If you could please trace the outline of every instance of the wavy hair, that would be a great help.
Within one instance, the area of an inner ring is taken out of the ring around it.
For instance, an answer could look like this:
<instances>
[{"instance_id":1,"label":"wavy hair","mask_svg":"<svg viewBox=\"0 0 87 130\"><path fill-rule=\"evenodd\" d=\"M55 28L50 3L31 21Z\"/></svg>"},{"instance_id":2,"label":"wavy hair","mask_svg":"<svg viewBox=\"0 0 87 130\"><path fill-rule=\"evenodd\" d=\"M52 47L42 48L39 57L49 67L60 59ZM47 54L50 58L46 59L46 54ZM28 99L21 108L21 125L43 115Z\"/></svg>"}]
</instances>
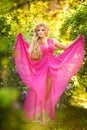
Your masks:
<instances>
[{"instance_id":1,"label":"wavy hair","mask_svg":"<svg viewBox=\"0 0 87 130\"><path fill-rule=\"evenodd\" d=\"M32 60L38 60L42 57L42 53L40 47L40 36L39 38L37 31L38 33L38 28L40 27L44 27L45 31L46 31L45 35L48 36L48 31L49 31L48 27L45 23L41 23L37 25L36 26L33 31L34 33L34 34L31 46L30 47L30 56Z\"/></svg>"}]
</instances>

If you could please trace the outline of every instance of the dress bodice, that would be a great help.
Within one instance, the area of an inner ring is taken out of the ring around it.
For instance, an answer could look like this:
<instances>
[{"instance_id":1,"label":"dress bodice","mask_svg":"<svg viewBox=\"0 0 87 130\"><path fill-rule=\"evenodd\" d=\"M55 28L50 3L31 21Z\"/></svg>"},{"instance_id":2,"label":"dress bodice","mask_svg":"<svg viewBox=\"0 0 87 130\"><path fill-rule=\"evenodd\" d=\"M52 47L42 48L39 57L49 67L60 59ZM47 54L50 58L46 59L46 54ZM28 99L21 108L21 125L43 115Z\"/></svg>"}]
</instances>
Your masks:
<instances>
[{"instance_id":1,"label":"dress bodice","mask_svg":"<svg viewBox=\"0 0 87 130\"><path fill-rule=\"evenodd\" d=\"M52 39L47 39L48 48L47 46L46 48L46 46L42 44L41 47L41 49L43 56L49 54L53 54L55 49L55 47L54 43Z\"/></svg>"}]
</instances>

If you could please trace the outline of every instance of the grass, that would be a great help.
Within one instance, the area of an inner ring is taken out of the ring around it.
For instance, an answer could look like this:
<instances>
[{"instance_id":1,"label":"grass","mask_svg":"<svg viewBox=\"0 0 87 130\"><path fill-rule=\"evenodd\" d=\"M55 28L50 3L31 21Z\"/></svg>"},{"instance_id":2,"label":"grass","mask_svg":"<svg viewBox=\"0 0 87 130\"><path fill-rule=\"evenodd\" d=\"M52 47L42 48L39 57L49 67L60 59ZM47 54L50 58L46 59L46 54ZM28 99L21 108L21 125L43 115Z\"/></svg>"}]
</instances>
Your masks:
<instances>
[{"instance_id":1,"label":"grass","mask_svg":"<svg viewBox=\"0 0 87 130\"><path fill-rule=\"evenodd\" d=\"M50 120L48 120L46 125L44 125L44 126L40 124L37 122L30 121L25 124L25 130L87 130L87 110L85 109L72 106L63 104L62 102L59 107L58 109L57 106L55 110L56 118L54 121Z\"/></svg>"}]
</instances>

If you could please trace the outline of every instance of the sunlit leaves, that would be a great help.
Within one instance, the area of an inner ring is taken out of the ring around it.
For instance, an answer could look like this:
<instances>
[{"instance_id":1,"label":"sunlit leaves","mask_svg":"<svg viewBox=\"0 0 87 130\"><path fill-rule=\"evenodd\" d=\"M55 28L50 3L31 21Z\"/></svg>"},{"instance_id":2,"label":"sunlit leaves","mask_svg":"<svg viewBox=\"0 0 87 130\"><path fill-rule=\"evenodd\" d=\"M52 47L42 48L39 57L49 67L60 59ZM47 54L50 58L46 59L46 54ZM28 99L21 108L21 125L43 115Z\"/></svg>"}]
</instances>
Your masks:
<instances>
[{"instance_id":1,"label":"sunlit leaves","mask_svg":"<svg viewBox=\"0 0 87 130\"><path fill-rule=\"evenodd\" d=\"M9 35L9 32L11 28L11 25L7 23L7 18L3 16L1 16L0 19L0 37L7 36Z\"/></svg>"},{"instance_id":2,"label":"sunlit leaves","mask_svg":"<svg viewBox=\"0 0 87 130\"><path fill-rule=\"evenodd\" d=\"M83 3L85 4L81 4L81 6L79 3L79 8L77 5L77 8L70 13L69 13L68 17L66 14L66 17L63 22L62 26L60 30L63 35L63 33L66 34L68 30L69 28L70 30L68 34L70 38L70 35L72 38L72 35L75 40L75 37L79 34L84 34L85 35L87 31L86 32L87 28L87 14L86 16L87 12L87 4ZM82 29L83 26L85 26L85 31L84 28Z\"/></svg>"}]
</instances>

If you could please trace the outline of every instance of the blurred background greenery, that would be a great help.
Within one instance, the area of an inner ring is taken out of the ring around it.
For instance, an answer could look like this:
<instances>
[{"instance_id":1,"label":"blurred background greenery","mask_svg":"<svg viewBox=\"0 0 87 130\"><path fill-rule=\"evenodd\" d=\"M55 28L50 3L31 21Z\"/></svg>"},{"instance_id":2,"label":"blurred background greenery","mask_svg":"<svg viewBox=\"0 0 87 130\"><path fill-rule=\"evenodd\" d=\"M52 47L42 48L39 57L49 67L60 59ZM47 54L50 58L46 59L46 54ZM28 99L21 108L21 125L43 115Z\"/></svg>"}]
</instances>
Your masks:
<instances>
[{"instance_id":1,"label":"blurred background greenery","mask_svg":"<svg viewBox=\"0 0 87 130\"><path fill-rule=\"evenodd\" d=\"M32 30L36 24L40 22L44 22L49 26L50 30L49 38L50 37L54 37L64 44L68 44L76 38L79 34L83 34L85 37L85 55L83 63L79 71L70 81L69 85L66 90L64 94L68 98L61 98L61 102L66 105L66 100L64 99L67 99L68 104L76 107L81 108L87 109L87 0L34 0L19 0L21 1L13 0L1 0L0 3L0 120L1 126L0 130L6 130L23 129L21 121L22 117L21 108L20 108L24 100L17 95L19 95L26 90L27 90L26 86L22 83L15 67L14 60L14 50L16 39L16 37L19 32L23 33L25 39L30 45L32 38ZM15 103L13 102L21 102L19 103L18 103L20 107L19 108L15 108L13 104ZM57 130L67 130L67 128L61 128ZM55 53L59 53L57 50ZM85 123L87 119L84 119ZM7 128L7 125L9 125L9 128ZM74 129L72 128L69 130L73 130ZM84 129L85 130L86 126ZM55 130L57 129L56 127Z\"/></svg>"}]
</instances>

